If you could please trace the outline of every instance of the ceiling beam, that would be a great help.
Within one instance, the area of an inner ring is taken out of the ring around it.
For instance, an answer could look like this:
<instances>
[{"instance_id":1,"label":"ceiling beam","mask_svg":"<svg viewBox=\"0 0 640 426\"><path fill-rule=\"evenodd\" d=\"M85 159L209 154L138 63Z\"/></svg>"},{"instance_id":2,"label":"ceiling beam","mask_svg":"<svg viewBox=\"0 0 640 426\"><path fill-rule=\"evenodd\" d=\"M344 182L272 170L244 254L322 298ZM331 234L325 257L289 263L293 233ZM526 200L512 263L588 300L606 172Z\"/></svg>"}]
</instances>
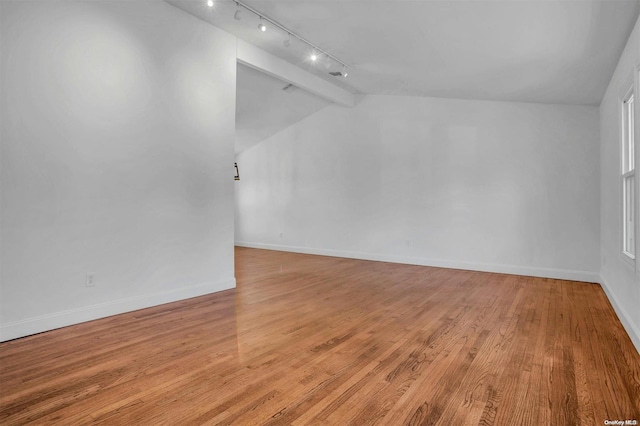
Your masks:
<instances>
[{"instance_id":1,"label":"ceiling beam","mask_svg":"<svg viewBox=\"0 0 640 426\"><path fill-rule=\"evenodd\" d=\"M240 39L237 39L237 61L242 64L260 71L336 103L348 107L353 107L355 103L353 94L318 77L278 57Z\"/></svg>"}]
</instances>

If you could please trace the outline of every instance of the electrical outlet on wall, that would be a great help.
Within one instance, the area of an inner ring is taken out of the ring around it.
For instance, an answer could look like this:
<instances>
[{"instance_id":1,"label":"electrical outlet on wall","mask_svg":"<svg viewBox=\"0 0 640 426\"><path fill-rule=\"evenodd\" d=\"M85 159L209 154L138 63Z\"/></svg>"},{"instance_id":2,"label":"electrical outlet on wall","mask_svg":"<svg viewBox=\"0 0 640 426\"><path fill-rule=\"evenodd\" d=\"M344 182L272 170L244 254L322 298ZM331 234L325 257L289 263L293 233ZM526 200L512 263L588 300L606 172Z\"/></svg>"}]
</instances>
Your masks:
<instances>
[{"instance_id":1,"label":"electrical outlet on wall","mask_svg":"<svg viewBox=\"0 0 640 426\"><path fill-rule=\"evenodd\" d=\"M93 273L86 273L85 286L88 287L94 287L95 285L95 274Z\"/></svg>"}]
</instances>

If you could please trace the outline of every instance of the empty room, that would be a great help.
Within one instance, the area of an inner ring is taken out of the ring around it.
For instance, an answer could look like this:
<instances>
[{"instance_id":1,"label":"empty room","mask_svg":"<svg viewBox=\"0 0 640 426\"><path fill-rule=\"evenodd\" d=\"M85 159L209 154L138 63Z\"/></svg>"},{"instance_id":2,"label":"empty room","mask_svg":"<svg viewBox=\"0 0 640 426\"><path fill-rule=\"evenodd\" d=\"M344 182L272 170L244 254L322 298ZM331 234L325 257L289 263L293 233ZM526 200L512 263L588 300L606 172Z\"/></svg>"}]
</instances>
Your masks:
<instances>
[{"instance_id":1,"label":"empty room","mask_svg":"<svg viewBox=\"0 0 640 426\"><path fill-rule=\"evenodd\" d=\"M0 0L0 425L47 424L178 425L637 425L640 420L640 185L638 181L640 114L640 0Z\"/></svg>"}]
</instances>

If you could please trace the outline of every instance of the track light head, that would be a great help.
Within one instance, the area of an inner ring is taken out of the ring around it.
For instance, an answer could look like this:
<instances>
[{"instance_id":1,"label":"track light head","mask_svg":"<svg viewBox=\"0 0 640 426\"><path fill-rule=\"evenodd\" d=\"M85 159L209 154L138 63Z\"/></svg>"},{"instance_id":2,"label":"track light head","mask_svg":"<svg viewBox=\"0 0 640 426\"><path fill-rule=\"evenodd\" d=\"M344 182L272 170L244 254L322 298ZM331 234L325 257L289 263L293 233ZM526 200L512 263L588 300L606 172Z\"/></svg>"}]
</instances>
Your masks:
<instances>
[{"instance_id":1,"label":"track light head","mask_svg":"<svg viewBox=\"0 0 640 426\"><path fill-rule=\"evenodd\" d=\"M261 12L245 2L247 0L225 0L229 3L236 3L236 10L234 14L234 19L238 21L242 20L244 12L248 13L252 16L259 18L258 29L262 32L266 32L267 28L265 21L272 25L275 32L279 30L286 35L282 40L282 44L284 48L289 48L293 43L298 41L307 46L311 50L306 50L308 56L305 62L321 65L333 76L347 76L346 67L345 63L316 45L310 42L298 34L274 20L265 15ZM216 0L199 0L204 1L211 7L214 6ZM342 66L342 72L335 70Z\"/></svg>"}]
</instances>

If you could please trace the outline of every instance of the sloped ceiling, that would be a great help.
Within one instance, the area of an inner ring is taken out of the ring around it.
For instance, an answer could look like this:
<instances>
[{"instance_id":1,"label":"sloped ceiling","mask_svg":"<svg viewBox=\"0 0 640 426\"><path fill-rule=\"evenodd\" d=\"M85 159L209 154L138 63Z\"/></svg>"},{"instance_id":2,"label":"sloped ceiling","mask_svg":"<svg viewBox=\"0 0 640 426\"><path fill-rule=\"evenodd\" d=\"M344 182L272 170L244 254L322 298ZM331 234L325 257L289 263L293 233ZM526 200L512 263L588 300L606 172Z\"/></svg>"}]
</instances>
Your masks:
<instances>
[{"instance_id":1,"label":"sloped ceiling","mask_svg":"<svg viewBox=\"0 0 640 426\"><path fill-rule=\"evenodd\" d=\"M332 78L327 72L341 69L335 64L313 64L308 61L308 48L298 43L286 48L281 44L287 35L271 26L265 34L257 30L258 18L244 10L241 21L233 19L237 4L231 0L217 0L210 9L204 0L166 0L171 3L253 44L356 93L426 96L549 103L598 105L638 15L640 3L636 0L495 0L449 1L411 0L246 0L247 3L338 57L350 66L349 78Z\"/></svg>"},{"instance_id":2,"label":"sloped ceiling","mask_svg":"<svg viewBox=\"0 0 640 426\"><path fill-rule=\"evenodd\" d=\"M285 82L238 63L237 68L236 130L236 142L235 149L237 154L251 147L330 104L331 102L294 86L290 86Z\"/></svg>"}]
</instances>

